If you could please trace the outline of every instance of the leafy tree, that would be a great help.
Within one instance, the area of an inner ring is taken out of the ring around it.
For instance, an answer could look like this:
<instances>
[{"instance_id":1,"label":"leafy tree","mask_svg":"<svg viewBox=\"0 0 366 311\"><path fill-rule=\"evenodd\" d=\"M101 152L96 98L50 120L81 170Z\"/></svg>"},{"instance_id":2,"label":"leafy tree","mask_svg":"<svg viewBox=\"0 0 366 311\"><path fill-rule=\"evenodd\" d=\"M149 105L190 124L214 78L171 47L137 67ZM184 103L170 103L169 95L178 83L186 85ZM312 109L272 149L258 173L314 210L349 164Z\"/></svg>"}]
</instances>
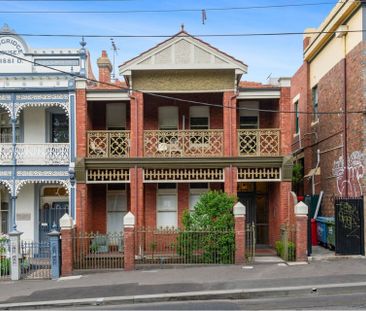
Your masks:
<instances>
[{"instance_id":1,"label":"leafy tree","mask_svg":"<svg viewBox=\"0 0 366 311\"><path fill-rule=\"evenodd\" d=\"M205 263L232 263L234 258L235 244L234 228L233 205L237 202L235 198L221 191L211 191L202 195L200 199L195 206L193 211L185 211L182 220L185 230L178 236L178 252L185 257L187 261L197 260L197 254L201 255L201 260Z\"/></svg>"}]
</instances>

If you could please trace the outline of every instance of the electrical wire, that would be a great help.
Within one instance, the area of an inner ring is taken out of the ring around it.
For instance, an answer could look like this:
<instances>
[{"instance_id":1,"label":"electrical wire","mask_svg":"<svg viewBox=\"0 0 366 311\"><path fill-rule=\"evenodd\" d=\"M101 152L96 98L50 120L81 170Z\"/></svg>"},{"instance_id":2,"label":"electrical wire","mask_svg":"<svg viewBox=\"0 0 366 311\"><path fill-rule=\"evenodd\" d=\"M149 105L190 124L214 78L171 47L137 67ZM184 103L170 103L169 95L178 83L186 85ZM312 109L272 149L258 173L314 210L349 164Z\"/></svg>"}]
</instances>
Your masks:
<instances>
[{"instance_id":1,"label":"electrical wire","mask_svg":"<svg viewBox=\"0 0 366 311\"><path fill-rule=\"evenodd\" d=\"M261 112L273 113L290 114L300 114L315 115L313 114L322 115L341 115L345 113L350 114L361 114L366 113L366 111L336 111L320 112L294 111L286 110L264 109L257 109L242 107L233 107L221 104L215 104L187 99L166 95L151 92L147 92L132 88L128 88L114 84L115 83L105 82L90 78L81 76L80 74L69 72L46 65L38 63L34 61L2 51L0 51L0 55L1 54L11 57L39 66L67 75L74 78L80 78L90 82L96 83L125 91L132 92L132 91L141 93L149 95L160 98L168 99L177 102L177 101L200 105L207 106L222 108L228 108L238 110L252 111Z\"/></svg>"},{"instance_id":2,"label":"electrical wire","mask_svg":"<svg viewBox=\"0 0 366 311\"><path fill-rule=\"evenodd\" d=\"M146 10L100 10L96 11L84 10L36 10L32 11L24 10L11 11L5 10L0 11L0 13L5 14L127 14L154 13L152 14L161 13L165 13L202 12L202 8L183 8L181 9L168 9ZM245 6L241 7L220 7L204 8L205 12L230 11L237 11L257 9L270 9L275 8L298 7L314 6L329 5L334 5L334 2L325 2L303 3L288 4L266 5ZM350 0L346 1L341 1L335 2L338 4L345 3L349 1L354 2L360 3L363 1L357 0Z\"/></svg>"},{"instance_id":3,"label":"electrical wire","mask_svg":"<svg viewBox=\"0 0 366 311\"><path fill-rule=\"evenodd\" d=\"M283 32L261 33L247 33L225 34L197 34L179 33L180 37L237 37L245 37L268 36L278 36L301 35L324 34L349 33L362 33L366 32L366 29L360 29L358 30L352 30L318 31L296 32ZM46 34L24 33L17 33L17 35L25 37L59 37L78 38L82 37L87 38L147 38L170 38L173 36L171 35L124 35L110 34L106 35L88 34ZM3 35L9 35L9 32L0 32L0 36Z\"/></svg>"}]
</instances>

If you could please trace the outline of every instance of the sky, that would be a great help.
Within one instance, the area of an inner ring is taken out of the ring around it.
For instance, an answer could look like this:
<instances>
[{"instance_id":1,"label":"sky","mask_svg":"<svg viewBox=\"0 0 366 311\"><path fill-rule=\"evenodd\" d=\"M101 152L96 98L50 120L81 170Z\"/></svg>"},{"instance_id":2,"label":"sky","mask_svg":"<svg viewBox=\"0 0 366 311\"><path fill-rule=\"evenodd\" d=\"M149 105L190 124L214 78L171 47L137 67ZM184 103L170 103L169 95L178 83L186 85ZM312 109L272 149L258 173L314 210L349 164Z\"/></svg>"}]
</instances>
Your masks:
<instances>
[{"instance_id":1,"label":"sky","mask_svg":"<svg viewBox=\"0 0 366 311\"><path fill-rule=\"evenodd\" d=\"M86 38L88 48L90 52L94 73L97 74L96 61L102 50L106 50L112 60L111 37L118 35L173 35L179 31L182 23L189 34L265 33L284 32L303 32L306 28L319 26L335 4L335 0L271 0L194 0L177 1L157 0L72 1L8 1L0 0L0 24L6 23L18 33L49 34L107 35L107 38ZM302 62L302 35L290 36L224 37L201 38L214 46L248 64L248 73L241 79L265 83L268 76L275 77L288 77L293 75ZM311 3L327 3L321 5L243 10L207 11L207 20L202 25L201 12L105 14L90 13L86 14L46 14L42 13L16 14L3 11L67 10L88 11L142 10L201 9L290 4ZM115 58L116 66L150 48L165 39L161 38L115 38L114 40L119 50ZM77 48L81 38L23 37L32 48Z\"/></svg>"}]
</instances>

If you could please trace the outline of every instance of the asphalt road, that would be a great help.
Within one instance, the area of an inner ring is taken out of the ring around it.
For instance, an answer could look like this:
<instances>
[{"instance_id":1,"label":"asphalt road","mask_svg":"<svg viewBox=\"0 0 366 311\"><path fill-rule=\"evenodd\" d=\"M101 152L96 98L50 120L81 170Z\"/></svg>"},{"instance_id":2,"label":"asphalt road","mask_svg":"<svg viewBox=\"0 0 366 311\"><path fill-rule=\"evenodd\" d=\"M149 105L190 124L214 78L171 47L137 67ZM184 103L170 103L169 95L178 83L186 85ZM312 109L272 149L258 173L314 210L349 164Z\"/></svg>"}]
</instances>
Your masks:
<instances>
[{"instance_id":1,"label":"asphalt road","mask_svg":"<svg viewBox=\"0 0 366 311\"><path fill-rule=\"evenodd\" d=\"M199 301L174 302L160 303L155 303L128 305L99 306L80 308L71 308L63 310L151 310L289 310L298 309L337 310L366 310L366 293L351 293L351 294L319 296L315 295L303 297L274 298L262 299L236 300L221 300Z\"/></svg>"}]
</instances>

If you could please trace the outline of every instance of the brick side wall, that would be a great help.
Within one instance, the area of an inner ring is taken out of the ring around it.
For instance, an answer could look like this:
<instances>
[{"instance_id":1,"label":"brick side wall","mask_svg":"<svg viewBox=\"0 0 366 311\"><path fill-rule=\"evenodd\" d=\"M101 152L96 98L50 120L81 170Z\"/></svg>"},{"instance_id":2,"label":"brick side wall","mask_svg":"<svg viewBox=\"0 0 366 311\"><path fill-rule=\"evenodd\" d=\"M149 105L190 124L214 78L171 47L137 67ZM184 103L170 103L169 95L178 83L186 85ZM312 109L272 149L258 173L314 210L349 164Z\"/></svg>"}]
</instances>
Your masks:
<instances>
[{"instance_id":1,"label":"brick side wall","mask_svg":"<svg viewBox=\"0 0 366 311\"><path fill-rule=\"evenodd\" d=\"M320 115L318 123L314 123L312 116L301 115L300 119L301 133L305 159L304 168L305 174L315 167L317 159L316 153L318 148L321 154L320 161L321 175L315 178L315 190L318 194L322 189L325 193L322 208L323 214L330 215L334 214L333 200L334 196L345 195L345 171L340 163L343 156L344 134L344 115L339 113L334 115ZM345 99L344 88L344 79L345 62L343 59L318 81L319 112L336 111L343 111ZM347 89L347 111L365 110L365 101L363 93L363 76L362 71L364 44L360 43L352 51L347 54L346 61ZM358 152L364 152L362 137L365 122L362 114L348 114L347 139L348 155L351 159L348 167L353 167L355 163L352 158ZM308 65L304 64L297 72L292 80L291 97L293 98L300 93L300 110L312 111L312 100L311 91L308 86ZM349 169L349 196L360 195L360 190L356 176L358 171L362 171L361 167ZM311 194L311 179L305 179L304 186L305 194ZM296 137L293 141L293 151L300 146ZM294 132L294 118L293 116L292 133ZM335 170L338 160L339 169Z\"/></svg>"}]
</instances>

